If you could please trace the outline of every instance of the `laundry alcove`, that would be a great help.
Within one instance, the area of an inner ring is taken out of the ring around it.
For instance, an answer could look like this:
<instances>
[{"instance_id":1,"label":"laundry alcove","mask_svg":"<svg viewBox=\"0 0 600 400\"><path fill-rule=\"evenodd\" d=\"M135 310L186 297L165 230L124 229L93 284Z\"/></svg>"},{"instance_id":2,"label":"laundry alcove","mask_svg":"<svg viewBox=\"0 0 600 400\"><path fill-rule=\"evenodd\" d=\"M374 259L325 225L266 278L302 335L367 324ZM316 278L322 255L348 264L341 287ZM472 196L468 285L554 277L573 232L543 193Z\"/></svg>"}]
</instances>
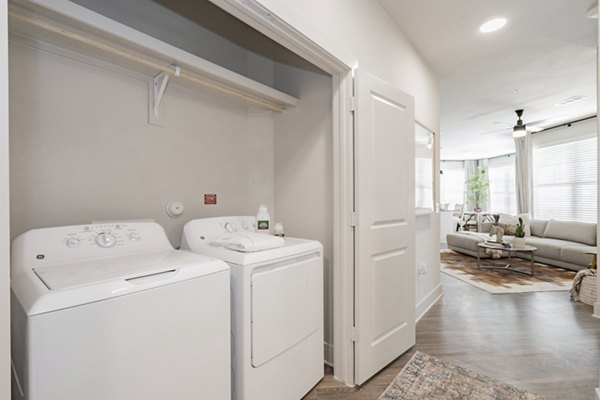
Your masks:
<instances>
[{"instance_id":1,"label":"laundry alcove","mask_svg":"<svg viewBox=\"0 0 600 400\"><path fill-rule=\"evenodd\" d=\"M268 205L273 219L284 224L287 235L315 239L324 245L326 359L332 363L332 318L333 190L332 77L323 71L208 2L167 1L18 1L10 5L10 106L11 238L33 228L86 223L94 220L153 219L165 228L172 244L178 247L182 225L190 219L223 215L254 215L260 202ZM159 117L152 122L152 79L163 72L170 76L157 109ZM175 219L166 216L165 205L175 197L186 206L182 216ZM217 194L217 205L203 205L204 194ZM177 77L173 65L179 67L182 75Z\"/></svg>"}]
</instances>

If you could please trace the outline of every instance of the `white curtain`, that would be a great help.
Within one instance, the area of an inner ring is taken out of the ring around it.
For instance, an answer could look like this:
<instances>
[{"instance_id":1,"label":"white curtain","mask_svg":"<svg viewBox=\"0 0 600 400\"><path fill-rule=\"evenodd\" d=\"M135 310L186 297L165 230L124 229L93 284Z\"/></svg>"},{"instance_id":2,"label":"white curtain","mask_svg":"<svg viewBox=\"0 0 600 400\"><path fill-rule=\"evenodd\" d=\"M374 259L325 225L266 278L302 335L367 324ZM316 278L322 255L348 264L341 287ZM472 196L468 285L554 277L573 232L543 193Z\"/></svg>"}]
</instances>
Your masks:
<instances>
[{"instance_id":1,"label":"white curtain","mask_svg":"<svg viewBox=\"0 0 600 400\"><path fill-rule=\"evenodd\" d=\"M517 206L517 210L519 214L524 213L532 213L532 156L531 135L527 133L524 137L519 138L515 138L516 158L516 184Z\"/></svg>"}]
</instances>

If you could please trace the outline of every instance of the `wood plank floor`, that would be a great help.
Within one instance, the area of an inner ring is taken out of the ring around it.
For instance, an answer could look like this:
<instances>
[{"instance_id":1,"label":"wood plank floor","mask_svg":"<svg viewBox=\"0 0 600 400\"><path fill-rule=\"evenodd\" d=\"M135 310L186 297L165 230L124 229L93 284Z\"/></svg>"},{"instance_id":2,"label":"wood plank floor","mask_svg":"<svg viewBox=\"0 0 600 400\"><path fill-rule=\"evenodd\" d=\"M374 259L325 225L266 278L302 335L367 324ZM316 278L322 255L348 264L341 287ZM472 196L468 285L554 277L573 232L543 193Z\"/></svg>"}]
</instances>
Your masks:
<instances>
[{"instance_id":1,"label":"wood plank floor","mask_svg":"<svg viewBox=\"0 0 600 400\"><path fill-rule=\"evenodd\" d=\"M548 400L596 400L595 387L599 387L600 345L600 320L592 317L592 307L581 303L570 302L568 292L546 292L493 295L443 274L444 297L417 323L417 343L410 351L397 359L360 388L347 388L331 377L331 372L303 399L308 400L376 400L417 350L543 395Z\"/></svg>"}]
</instances>

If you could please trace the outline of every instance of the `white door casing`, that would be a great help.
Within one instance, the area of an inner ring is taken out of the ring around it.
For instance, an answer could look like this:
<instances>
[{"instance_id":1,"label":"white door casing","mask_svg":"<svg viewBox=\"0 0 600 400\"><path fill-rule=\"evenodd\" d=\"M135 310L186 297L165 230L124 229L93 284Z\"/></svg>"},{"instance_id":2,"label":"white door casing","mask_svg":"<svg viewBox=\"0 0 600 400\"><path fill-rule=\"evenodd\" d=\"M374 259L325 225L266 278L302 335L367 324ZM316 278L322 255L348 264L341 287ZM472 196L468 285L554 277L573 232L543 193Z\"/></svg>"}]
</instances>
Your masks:
<instances>
[{"instance_id":1,"label":"white door casing","mask_svg":"<svg viewBox=\"0 0 600 400\"><path fill-rule=\"evenodd\" d=\"M412 97L364 71L356 71L357 110L355 114L355 193L357 218L355 252L356 256L355 273L355 325L357 341L355 345L355 383L360 385L415 344L414 209L414 101Z\"/></svg>"},{"instance_id":2,"label":"white door casing","mask_svg":"<svg viewBox=\"0 0 600 400\"><path fill-rule=\"evenodd\" d=\"M7 9L7 0L0 0L0 361L0 399L9 399L11 382L10 373L10 315L9 296L10 292L9 269L10 262L9 257L10 248L9 221L9 168L8 131L9 127L8 120L8 36Z\"/></svg>"}]
</instances>

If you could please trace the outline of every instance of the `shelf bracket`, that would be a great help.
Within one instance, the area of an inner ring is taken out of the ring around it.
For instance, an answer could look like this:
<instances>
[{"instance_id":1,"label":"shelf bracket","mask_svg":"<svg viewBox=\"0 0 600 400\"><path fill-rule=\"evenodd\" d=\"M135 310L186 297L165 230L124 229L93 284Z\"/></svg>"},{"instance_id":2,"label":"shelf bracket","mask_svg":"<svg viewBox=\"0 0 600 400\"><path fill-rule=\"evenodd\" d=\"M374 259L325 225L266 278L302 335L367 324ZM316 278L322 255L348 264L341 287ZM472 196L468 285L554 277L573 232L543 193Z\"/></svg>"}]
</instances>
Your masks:
<instances>
[{"instance_id":1,"label":"shelf bracket","mask_svg":"<svg viewBox=\"0 0 600 400\"><path fill-rule=\"evenodd\" d=\"M149 94L150 94L149 109L149 123L155 125L162 126L163 122L162 113L160 113L160 105L168 84L171 75L178 76L181 74L181 70L179 66L175 65L170 65L171 70L163 70L151 80Z\"/></svg>"}]
</instances>

